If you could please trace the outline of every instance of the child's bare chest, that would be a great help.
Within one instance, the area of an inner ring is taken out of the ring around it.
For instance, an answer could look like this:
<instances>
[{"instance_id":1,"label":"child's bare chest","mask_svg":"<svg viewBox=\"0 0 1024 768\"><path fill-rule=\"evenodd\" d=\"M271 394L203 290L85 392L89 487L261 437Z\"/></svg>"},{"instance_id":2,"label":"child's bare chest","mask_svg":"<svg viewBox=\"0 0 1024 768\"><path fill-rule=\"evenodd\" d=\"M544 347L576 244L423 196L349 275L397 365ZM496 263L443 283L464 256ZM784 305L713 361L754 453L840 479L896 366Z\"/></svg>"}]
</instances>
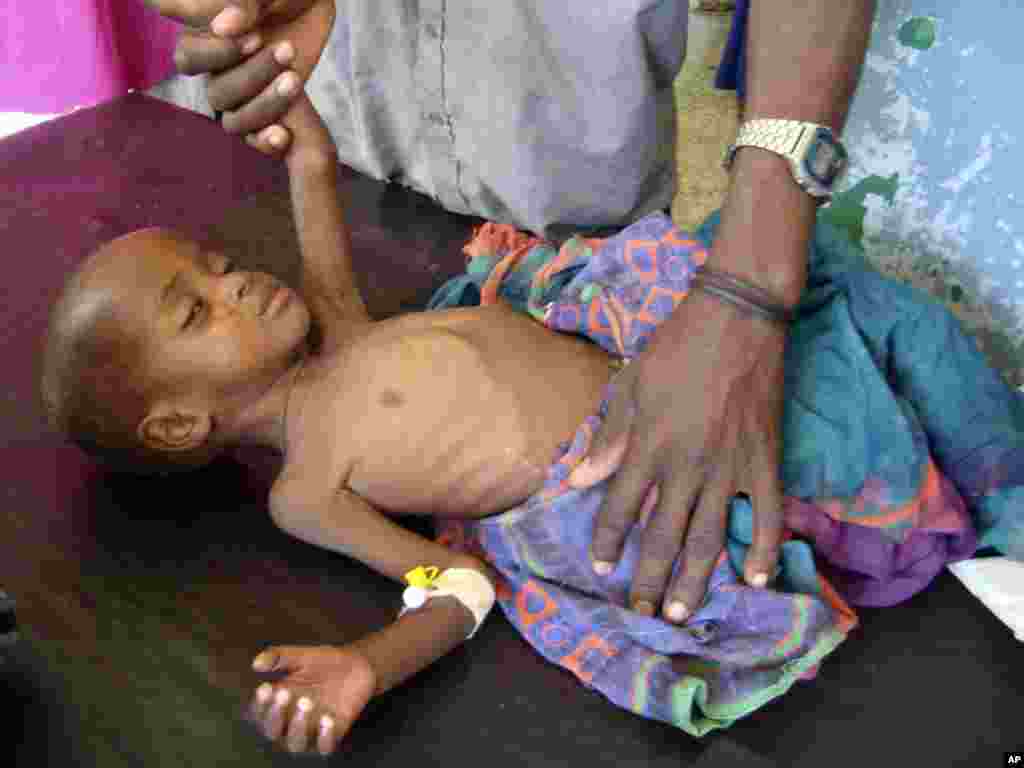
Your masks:
<instances>
[{"instance_id":1,"label":"child's bare chest","mask_svg":"<svg viewBox=\"0 0 1024 768\"><path fill-rule=\"evenodd\" d=\"M401 514L427 514L476 517L503 511L538 490L559 442L566 440L595 405L609 375L605 355L578 340L560 337L523 316L514 317L497 312L446 314L414 318L372 334L351 349L333 379L336 391L322 435L336 444L326 455L344 458L344 484L380 509Z\"/></svg>"}]
</instances>

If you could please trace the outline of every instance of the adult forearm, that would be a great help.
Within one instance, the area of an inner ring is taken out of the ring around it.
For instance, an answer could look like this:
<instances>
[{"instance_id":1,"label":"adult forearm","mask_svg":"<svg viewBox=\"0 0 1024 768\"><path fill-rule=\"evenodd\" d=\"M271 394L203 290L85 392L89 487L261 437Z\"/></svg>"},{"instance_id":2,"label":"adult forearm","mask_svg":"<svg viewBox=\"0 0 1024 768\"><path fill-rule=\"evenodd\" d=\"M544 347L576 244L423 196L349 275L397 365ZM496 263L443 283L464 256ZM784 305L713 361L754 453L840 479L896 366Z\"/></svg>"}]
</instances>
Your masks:
<instances>
[{"instance_id":1,"label":"adult forearm","mask_svg":"<svg viewBox=\"0 0 1024 768\"><path fill-rule=\"evenodd\" d=\"M874 0L755 0L751 3L747 45L747 100L744 119L779 118L809 121L826 125L839 132L844 125L863 61L874 9ZM737 152L723 215L722 234L730 263L718 265L751 280L791 305L798 300L806 280L806 251L815 216L816 200L795 185L787 162L776 154L746 147Z\"/></svg>"},{"instance_id":2,"label":"adult forearm","mask_svg":"<svg viewBox=\"0 0 1024 768\"><path fill-rule=\"evenodd\" d=\"M874 10L874 0L752 0L748 25L747 58L747 93L746 118L777 117L822 123L839 132L844 125L850 102L858 81Z\"/></svg>"}]
</instances>

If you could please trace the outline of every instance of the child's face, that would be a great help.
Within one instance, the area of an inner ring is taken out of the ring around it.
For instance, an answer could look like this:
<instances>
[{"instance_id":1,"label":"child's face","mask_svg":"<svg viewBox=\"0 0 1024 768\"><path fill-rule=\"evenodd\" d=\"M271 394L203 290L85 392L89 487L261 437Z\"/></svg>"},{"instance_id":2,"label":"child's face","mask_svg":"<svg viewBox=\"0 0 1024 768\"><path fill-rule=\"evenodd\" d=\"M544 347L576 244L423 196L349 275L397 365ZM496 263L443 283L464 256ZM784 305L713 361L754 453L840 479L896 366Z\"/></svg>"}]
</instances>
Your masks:
<instances>
[{"instance_id":1,"label":"child's face","mask_svg":"<svg viewBox=\"0 0 1024 768\"><path fill-rule=\"evenodd\" d=\"M301 298L269 274L239 271L222 254L210 251L174 232L151 229L132 233L106 246L111 253L102 277L114 295L120 320L136 333L142 345L142 357L150 378L168 389L167 394L200 396L214 411L227 400L242 403L263 393L291 366L310 329L310 313Z\"/></svg>"}]
</instances>

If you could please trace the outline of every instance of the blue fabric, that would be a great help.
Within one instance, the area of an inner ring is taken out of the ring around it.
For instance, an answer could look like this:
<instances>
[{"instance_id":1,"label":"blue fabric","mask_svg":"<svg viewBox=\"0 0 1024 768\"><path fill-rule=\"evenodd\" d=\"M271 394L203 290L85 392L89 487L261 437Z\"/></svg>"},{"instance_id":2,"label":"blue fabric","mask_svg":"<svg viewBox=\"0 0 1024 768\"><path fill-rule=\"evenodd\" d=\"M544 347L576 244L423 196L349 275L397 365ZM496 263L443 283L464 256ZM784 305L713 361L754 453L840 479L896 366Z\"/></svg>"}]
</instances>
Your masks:
<instances>
[{"instance_id":1,"label":"blue fabric","mask_svg":"<svg viewBox=\"0 0 1024 768\"><path fill-rule=\"evenodd\" d=\"M749 0L737 0L729 35L716 76L715 87L720 89L735 90L740 101L745 101L746 53L746 33L749 10Z\"/></svg>"},{"instance_id":2,"label":"blue fabric","mask_svg":"<svg viewBox=\"0 0 1024 768\"><path fill-rule=\"evenodd\" d=\"M792 329L787 350L787 411L798 409L821 414L835 412L829 401L845 401L853 417L840 425L821 416L813 435L784 434L784 455L798 449L798 442L835 457L827 484L833 493L847 493L864 478L863 466L882 463L896 479L902 466L914 467L906 458L929 451L944 475L954 483L971 508L980 547L992 547L1024 561L1024 396L1010 387L988 363L952 313L935 300L908 285L885 277L867 264L862 251L824 217L820 217L809 252L808 283L799 307L800 318L814 317L813 323L797 322ZM821 492L822 479L804 471L813 464L785 461L783 470L786 493L807 497ZM697 230L697 236L710 246L721 217L717 211ZM900 426L910 421L920 423L908 438ZM814 375L799 375L804 365L817 369ZM828 343L814 343L814 335L826 335ZM861 378L851 387L850 376ZM875 380L865 387L865 376ZM857 401L847 398L857 391Z\"/></svg>"}]
</instances>

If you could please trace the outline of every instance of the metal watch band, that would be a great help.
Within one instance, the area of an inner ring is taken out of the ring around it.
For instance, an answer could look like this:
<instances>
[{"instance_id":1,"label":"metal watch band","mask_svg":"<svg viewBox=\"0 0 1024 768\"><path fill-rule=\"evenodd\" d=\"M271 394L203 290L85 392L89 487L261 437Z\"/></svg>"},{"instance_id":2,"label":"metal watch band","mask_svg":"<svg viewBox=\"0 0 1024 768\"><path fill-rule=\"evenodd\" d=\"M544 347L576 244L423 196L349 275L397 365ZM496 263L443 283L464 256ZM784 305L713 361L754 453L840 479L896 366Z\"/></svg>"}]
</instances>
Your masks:
<instances>
[{"instance_id":1,"label":"metal watch band","mask_svg":"<svg viewBox=\"0 0 1024 768\"><path fill-rule=\"evenodd\" d=\"M828 127L809 122L770 118L748 120L741 126L734 144L728 148L723 165L729 170L739 148L745 146L760 148L779 155L787 161L794 179L798 185L815 198L822 200L830 198L838 180L845 173L848 163L848 158L845 148Z\"/></svg>"},{"instance_id":2,"label":"metal watch band","mask_svg":"<svg viewBox=\"0 0 1024 768\"><path fill-rule=\"evenodd\" d=\"M773 119L754 119L743 123L733 146L752 146L768 150L792 159L796 150L807 131L817 131L819 126L813 123L793 120Z\"/></svg>"}]
</instances>

